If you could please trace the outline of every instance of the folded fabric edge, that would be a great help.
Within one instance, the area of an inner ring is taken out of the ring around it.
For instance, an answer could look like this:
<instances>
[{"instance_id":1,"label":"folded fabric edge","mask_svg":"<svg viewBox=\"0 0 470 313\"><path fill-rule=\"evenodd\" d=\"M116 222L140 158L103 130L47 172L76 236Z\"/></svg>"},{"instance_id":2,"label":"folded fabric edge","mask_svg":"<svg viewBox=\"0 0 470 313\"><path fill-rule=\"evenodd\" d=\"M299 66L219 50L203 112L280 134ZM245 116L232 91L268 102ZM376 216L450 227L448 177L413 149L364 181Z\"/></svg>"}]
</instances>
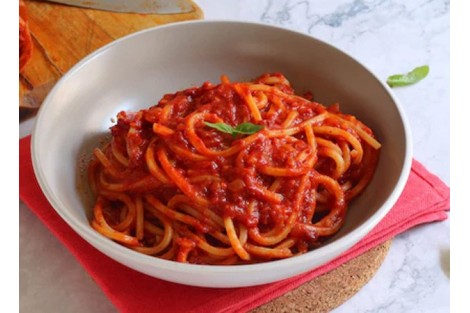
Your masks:
<instances>
[{"instance_id":1,"label":"folded fabric edge","mask_svg":"<svg viewBox=\"0 0 470 313\"><path fill-rule=\"evenodd\" d=\"M449 186L442 181L439 177L431 172L421 163L417 160L413 158L411 170L420 178L428 184L429 184L431 188L435 190L443 198L450 198L450 191Z\"/></svg>"}]
</instances>

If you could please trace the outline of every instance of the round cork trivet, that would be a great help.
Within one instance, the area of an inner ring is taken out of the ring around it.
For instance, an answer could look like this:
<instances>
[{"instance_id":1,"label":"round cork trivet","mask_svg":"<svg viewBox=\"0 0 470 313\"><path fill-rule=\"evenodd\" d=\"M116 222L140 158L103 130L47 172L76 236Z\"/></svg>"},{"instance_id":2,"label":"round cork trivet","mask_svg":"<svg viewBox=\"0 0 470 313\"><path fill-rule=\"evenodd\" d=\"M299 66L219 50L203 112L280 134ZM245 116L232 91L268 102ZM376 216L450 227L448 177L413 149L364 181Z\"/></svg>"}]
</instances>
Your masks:
<instances>
[{"instance_id":1,"label":"round cork trivet","mask_svg":"<svg viewBox=\"0 0 470 313\"><path fill-rule=\"evenodd\" d=\"M352 260L329 272L314 279L266 304L263 305L251 311L251 313L264 313L273 312L277 313L290 312L298 312L323 313L328 312L341 305L354 295L372 278L379 268L386 256L390 248L392 240L389 240Z\"/></svg>"}]
</instances>

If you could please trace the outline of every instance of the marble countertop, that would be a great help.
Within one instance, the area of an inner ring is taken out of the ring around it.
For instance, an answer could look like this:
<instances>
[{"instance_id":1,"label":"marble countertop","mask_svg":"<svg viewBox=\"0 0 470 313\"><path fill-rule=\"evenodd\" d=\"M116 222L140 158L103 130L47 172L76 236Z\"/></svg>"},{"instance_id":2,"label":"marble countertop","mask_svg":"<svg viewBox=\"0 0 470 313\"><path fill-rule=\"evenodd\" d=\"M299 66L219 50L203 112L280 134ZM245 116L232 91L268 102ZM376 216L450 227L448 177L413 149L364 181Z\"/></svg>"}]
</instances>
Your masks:
<instances>
[{"instance_id":1,"label":"marble countertop","mask_svg":"<svg viewBox=\"0 0 470 313\"><path fill-rule=\"evenodd\" d=\"M224 19L260 22L284 27L309 34L348 52L384 80L390 75L407 72L417 66L427 64L431 68L427 78L415 85L393 90L407 114L413 134L414 157L446 183L450 185L449 67L450 51L449 0L333 0L329 1L297 0L262 0L258 1L242 0L200 0L196 1L204 12L206 19ZM449 269L450 242L449 237L450 224L449 220L418 226L396 237L383 264L371 281L352 298L334 311L334 313L353 312L450 312L450 292ZM46 228L20 200L19 208L20 280L20 312L115 312L116 310L97 285L71 254ZM20 123L20 137L28 135L34 123L33 119Z\"/></svg>"}]
</instances>

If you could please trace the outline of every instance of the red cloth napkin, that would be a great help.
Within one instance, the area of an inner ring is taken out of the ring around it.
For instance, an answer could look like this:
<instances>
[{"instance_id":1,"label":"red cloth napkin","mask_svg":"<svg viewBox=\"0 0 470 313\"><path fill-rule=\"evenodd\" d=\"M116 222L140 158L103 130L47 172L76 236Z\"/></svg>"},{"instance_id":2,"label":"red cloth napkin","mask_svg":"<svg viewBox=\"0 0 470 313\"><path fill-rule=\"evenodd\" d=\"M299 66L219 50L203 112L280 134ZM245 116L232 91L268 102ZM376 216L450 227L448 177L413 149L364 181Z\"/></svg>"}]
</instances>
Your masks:
<instances>
[{"instance_id":1,"label":"red cloth napkin","mask_svg":"<svg viewBox=\"0 0 470 313\"><path fill-rule=\"evenodd\" d=\"M35 178L30 155L30 136L20 140L20 167L19 171L20 197L62 243L67 247L94 279L120 312L198 312L202 313L215 312L245 312L263 304L337 267L376 246L416 225L446 219L450 204L450 190L439 178L428 172L417 160L413 161L411 174L401 197L386 217L360 242L335 260L310 272L283 281L260 286L228 289L217 289L186 286L164 281L141 274L118 263L101 253L82 239L64 222L50 205L43 194Z\"/></svg>"}]
</instances>

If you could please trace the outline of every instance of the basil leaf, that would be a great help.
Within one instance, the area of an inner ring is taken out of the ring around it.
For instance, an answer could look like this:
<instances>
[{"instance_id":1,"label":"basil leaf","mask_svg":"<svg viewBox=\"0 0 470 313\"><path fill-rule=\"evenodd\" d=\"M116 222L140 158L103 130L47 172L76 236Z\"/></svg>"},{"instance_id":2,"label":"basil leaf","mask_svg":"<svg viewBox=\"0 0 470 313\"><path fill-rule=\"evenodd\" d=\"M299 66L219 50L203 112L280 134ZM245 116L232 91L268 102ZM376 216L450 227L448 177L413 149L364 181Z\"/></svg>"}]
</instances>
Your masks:
<instances>
[{"instance_id":1,"label":"basil leaf","mask_svg":"<svg viewBox=\"0 0 470 313\"><path fill-rule=\"evenodd\" d=\"M235 129L238 133L243 134L253 134L259 131L263 128L263 126L250 123L240 123Z\"/></svg>"},{"instance_id":2,"label":"basil leaf","mask_svg":"<svg viewBox=\"0 0 470 313\"><path fill-rule=\"evenodd\" d=\"M250 123L242 123L237 126L234 128L231 126L227 124L223 123L216 123L204 122L205 125L218 130L221 132L230 134L233 136L240 134L250 135L255 133L259 131L264 127L262 126Z\"/></svg>"},{"instance_id":3,"label":"basil leaf","mask_svg":"<svg viewBox=\"0 0 470 313\"><path fill-rule=\"evenodd\" d=\"M387 80L387 84L391 87L397 87L406 86L417 83L417 82L421 80L427 76L429 72L429 66L425 65L423 66L417 67L410 72L406 74L398 74L389 76Z\"/></svg>"},{"instance_id":4,"label":"basil leaf","mask_svg":"<svg viewBox=\"0 0 470 313\"><path fill-rule=\"evenodd\" d=\"M227 124L223 123L216 123L204 122L205 124L206 125L210 127L218 130L221 132L231 134L233 135L236 130L234 128Z\"/></svg>"}]
</instances>

